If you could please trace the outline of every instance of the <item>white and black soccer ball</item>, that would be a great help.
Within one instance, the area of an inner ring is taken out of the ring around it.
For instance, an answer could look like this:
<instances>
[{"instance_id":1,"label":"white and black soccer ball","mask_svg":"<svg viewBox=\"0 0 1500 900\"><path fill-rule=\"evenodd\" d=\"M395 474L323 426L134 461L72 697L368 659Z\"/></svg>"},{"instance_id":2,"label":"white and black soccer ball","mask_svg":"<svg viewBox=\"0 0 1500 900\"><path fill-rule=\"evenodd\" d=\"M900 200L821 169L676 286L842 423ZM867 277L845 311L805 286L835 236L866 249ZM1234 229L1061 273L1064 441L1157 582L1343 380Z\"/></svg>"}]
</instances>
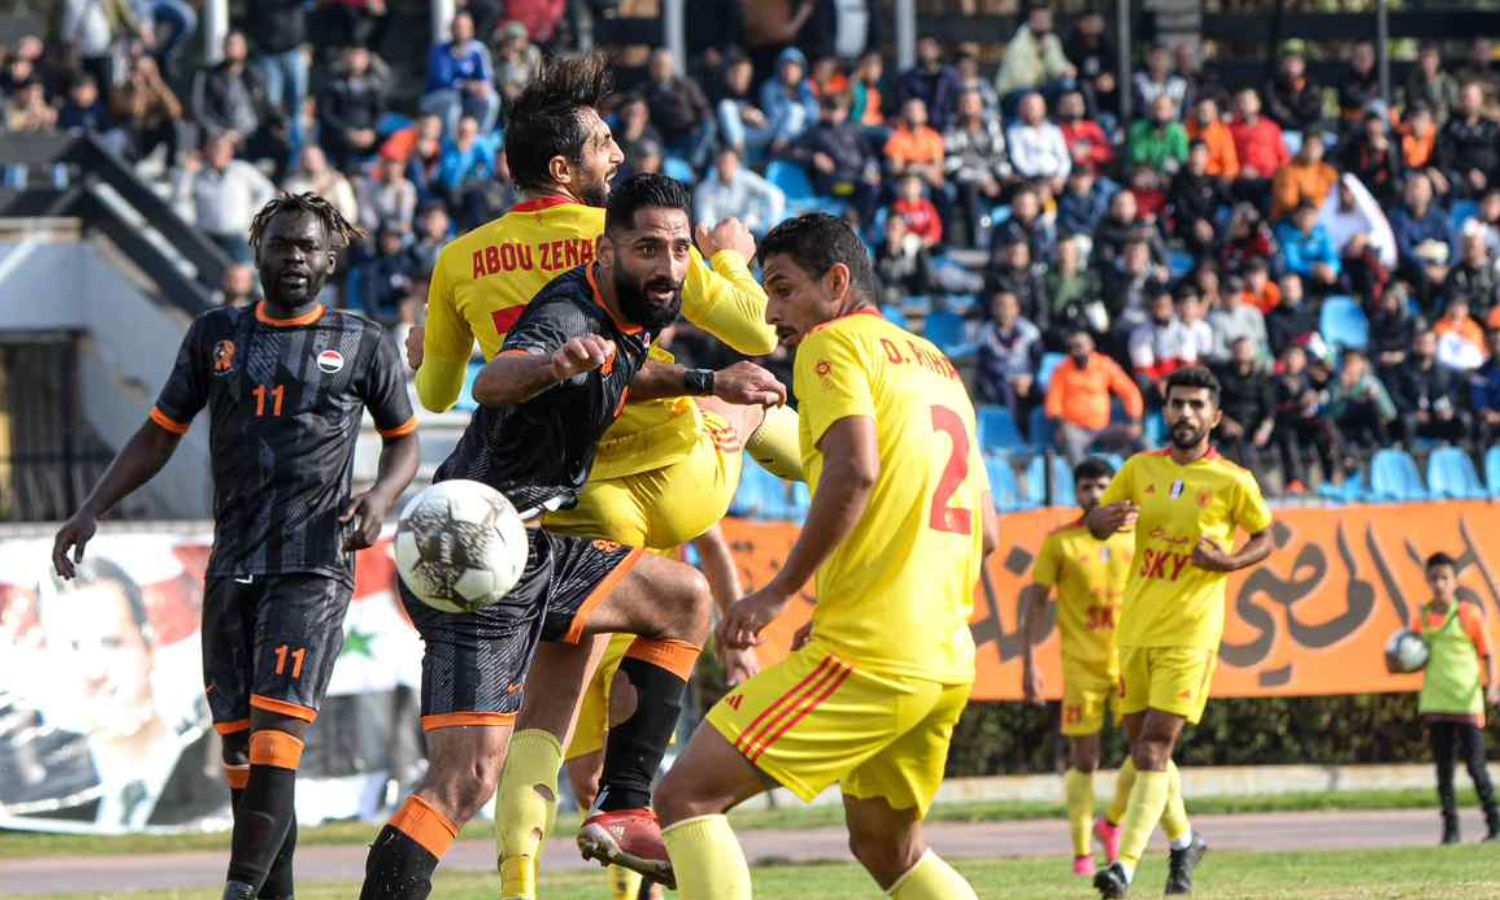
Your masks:
<instances>
[{"instance_id":1,"label":"white and black soccer ball","mask_svg":"<svg viewBox=\"0 0 1500 900\"><path fill-rule=\"evenodd\" d=\"M528 554L528 540L525 527L517 511L505 496L486 484L468 480L448 480L430 486L408 502L399 517L394 549L399 574L408 589L427 605L448 613L471 612L496 603L513 589L524 571Z\"/></svg>"},{"instance_id":2,"label":"white and black soccer ball","mask_svg":"<svg viewBox=\"0 0 1500 900\"><path fill-rule=\"evenodd\" d=\"M1429 659L1429 648L1425 640L1417 633L1409 629L1402 629L1391 636L1386 645L1386 654L1397 671L1404 673L1413 673L1424 669Z\"/></svg>"}]
</instances>

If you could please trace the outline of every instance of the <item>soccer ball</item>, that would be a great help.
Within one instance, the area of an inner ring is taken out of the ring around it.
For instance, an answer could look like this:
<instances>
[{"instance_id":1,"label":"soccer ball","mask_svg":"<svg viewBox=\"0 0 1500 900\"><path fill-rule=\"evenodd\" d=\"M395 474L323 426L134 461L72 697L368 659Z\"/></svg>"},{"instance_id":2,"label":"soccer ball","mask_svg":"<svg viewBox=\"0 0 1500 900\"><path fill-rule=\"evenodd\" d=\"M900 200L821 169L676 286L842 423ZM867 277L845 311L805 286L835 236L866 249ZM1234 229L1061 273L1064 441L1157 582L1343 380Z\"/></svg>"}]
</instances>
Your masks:
<instances>
[{"instance_id":1,"label":"soccer ball","mask_svg":"<svg viewBox=\"0 0 1500 900\"><path fill-rule=\"evenodd\" d=\"M470 613L495 603L512 590L522 575L528 556L528 540L524 524L512 504L500 492L483 483L467 480L448 480L430 486L408 502L399 517L395 543L395 556L400 577L409 589L427 605L447 613Z\"/></svg>"},{"instance_id":2,"label":"soccer ball","mask_svg":"<svg viewBox=\"0 0 1500 900\"><path fill-rule=\"evenodd\" d=\"M1408 629L1402 629L1391 636L1386 645L1386 655L1393 663L1393 667L1403 673L1412 673L1422 670L1428 662L1429 650L1427 643L1419 634Z\"/></svg>"}]
</instances>

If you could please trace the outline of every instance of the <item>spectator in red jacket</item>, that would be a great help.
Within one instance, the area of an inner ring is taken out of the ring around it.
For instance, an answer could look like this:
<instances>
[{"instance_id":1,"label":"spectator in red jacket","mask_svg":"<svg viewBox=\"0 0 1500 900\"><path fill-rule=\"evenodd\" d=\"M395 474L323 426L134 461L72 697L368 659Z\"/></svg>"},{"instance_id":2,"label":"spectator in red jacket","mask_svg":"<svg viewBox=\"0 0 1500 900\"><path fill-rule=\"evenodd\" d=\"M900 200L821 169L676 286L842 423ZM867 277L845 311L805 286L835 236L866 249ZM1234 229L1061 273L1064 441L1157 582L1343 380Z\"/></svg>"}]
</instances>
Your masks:
<instances>
[{"instance_id":1,"label":"spectator in red jacket","mask_svg":"<svg viewBox=\"0 0 1500 900\"><path fill-rule=\"evenodd\" d=\"M908 174L900 179L897 198L892 204L891 215L903 218L907 224L909 232L921 238L924 245L930 248L942 242L942 221L936 206L924 196L923 179L915 174Z\"/></svg>"},{"instance_id":2,"label":"spectator in red jacket","mask_svg":"<svg viewBox=\"0 0 1500 900\"><path fill-rule=\"evenodd\" d=\"M1074 169L1085 168L1097 175L1112 163L1114 158L1114 149L1103 129L1096 121L1087 118L1085 98L1079 91L1070 91L1060 98L1057 110L1059 126L1072 158Z\"/></svg>"},{"instance_id":3,"label":"spectator in red jacket","mask_svg":"<svg viewBox=\"0 0 1500 900\"><path fill-rule=\"evenodd\" d=\"M1246 199L1259 199L1268 194L1271 180L1279 169L1289 161L1290 157L1281 128L1273 121L1261 115L1261 101L1254 89L1245 88L1236 97L1236 117L1230 128L1240 166L1237 187L1239 195Z\"/></svg>"}]
</instances>

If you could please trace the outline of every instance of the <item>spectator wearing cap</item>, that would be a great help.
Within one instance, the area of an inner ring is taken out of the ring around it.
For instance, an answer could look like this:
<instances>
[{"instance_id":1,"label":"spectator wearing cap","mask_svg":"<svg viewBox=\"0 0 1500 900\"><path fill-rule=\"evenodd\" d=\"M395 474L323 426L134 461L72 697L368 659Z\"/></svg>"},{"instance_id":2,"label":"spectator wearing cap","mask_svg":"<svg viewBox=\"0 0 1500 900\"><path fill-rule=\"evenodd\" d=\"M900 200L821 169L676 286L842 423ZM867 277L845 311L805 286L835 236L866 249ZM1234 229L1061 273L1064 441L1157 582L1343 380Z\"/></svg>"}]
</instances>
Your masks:
<instances>
[{"instance_id":1,"label":"spectator wearing cap","mask_svg":"<svg viewBox=\"0 0 1500 900\"><path fill-rule=\"evenodd\" d=\"M1454 236L1449 219L1433 201L1433 190L1429 178L1418 172L1407 181L1402 204L1392 214L1390 220L1398 251L1398 274L1410 281L1417 289L1424 308L1429 308L1454 259Z\"/></svg>"},{"instance_id":2,"label":"spectator wearing cap","mask_svg":"<svg viewBox=\"0 0 1500 900\"><path fill-rule=\"evenodd\" d=\"M807 77L807 60L801 51L792 46L782 51L777 61L775 77L767 80L761 89L760 108L768 120L768 127L771 138L769 149L773 155L782 152L817 120L819 113L819 102Z\"/></svg>"},{"instance_id":3,"label":"spectator wearing cap","mask_svg":"<svg viewBox=\"0 0 1500 900\"><path fill-rule=\"evenodd\" d=\"M1229 204L1230 198L1224 181L1208 171L1211 155L1207 144L1199 139L1190 145L1186 165L1173 176L1167 195L1169 216L1172 231L1195 257L1205 257L1217 246L1217 219L1221 210Z\"/></svg>"},{"instance_id":4,"label":"spectator wearing cap","mask_svg":"<svg viewBox=\"0 0 1500 900\"><path fill-rule=\"evenodd\" d=\"M1259 310L1248 302L1244 279L1232 275L1226 282L1223 307L1209 312L1208 320L1216 338L1216 345L1211 358L1213 362L1222 363L1229 359L1231 347L1236 340L1243 337L1251 340L1258 356L1269 358L1269 346L1264 317Z\"/></svg>"},{"instance_id":5,"label":"spectator wearing cap","mask_svg":"<svg viewBox=\"0 0 1500 900\"><path fill-rule=\"evenodd\" d=\"M901 74L897 82L896 99L904 106L909 100L918 99L922 101L935 128L944 129L956 108L957 99L961 88L958 74L955 68L943 62L943 48L935 37L925 36L917 42L917 61L914 66Z\"/></svg>"},{"instance_id":6,"label":"spectator wearing cap","mask_svg":"<svg viewBox=\"0 0 1500 900\"><path fill-rule=\"evenodd\" d=\"M1036 403L1035 376L1043 348L1041 332L1037 325L1023 315L1020 300L1014 293L1003 287L992 293L990 303L990 319L981 330L977 341L976 393L981 402L1003 404L1008 408L1017 422L1026 423L1030 408Z\"/></svg>"},{"instance_id":7,"label":"spectator wearing cap","mask_svg":"<svg viewBox=\"0 0 1500 900\"><path fill-rule=\"evenodd\" d=\"M1151 285L1148 306L1148 319L1131 331L1128 341L1128 355L1137 384L1154 406L1164 400L1163 390L1166 378L1174 371L1197 362L1197 350L1191 335L1177 316L1175 302L1166 283L1156 282Z\"/></svg>"},{"instance_id":8,"label":"spectator wearing cap","mask_svg":"<svg viewBox=\"0 0 1500 900\"><path fill-rule=\"evenodd\" d=\"M1214 433L1214 445L1228 459L1251 470L1263 480L1266 460L1275 426L1275 393L1268 368L1249 338L1241 337L1232 343L1230 359L1215 370L1220 386L1219 408L1222 412L1221 422Z\"/></svg>"},{"instance_id":9,"label":"spectator wearing cap","mask_svg":"<svg viewBox=\"0 0 1500 900\"><path fill-rule=\"evenodd\" d=\"M1177 118L1177 106L1168 94L1158 94L1149 107L1149 118L1139 120L1131 125L1128 138L1129 160L1132 165L1145 165L1162 174L1172 175L1187 161L1189 143L1186 131Z\"/></svg>"},{"instance_id":10,"label":"spectator wearing cap","mask_svg":"<svg viewBox=\"0 0 1500 900\"><path fill-rule=\"evenodd\" d=\"M503 106L514 100L541 72L543 61L540 49L531 41L525 24L518 21L508 21L496 31L493 57L496 85L501 97Z\"/></svg>"},{"instance_id":11,"label":"spectator wearing cap","mask_svg":"<svg viewBox=\"0 0 1500 900\"><path fill-rule=\"evenodd\" d=\"M1281 128L1272 120L1262 115L1260 98L1253 89L1244 88L1236 96L1236 116L1230 127L1240 168L1237 179L1241 198L1257 199L1269 189L1270 181L1281 167L1287 164L1290 158Z\"/></svg>"},{"instance_id":12,"label":"spectator wearing cap","mask_svg":"<svg viewBox=\"0 0 1500 900\"><path fill-rule=\"evenodd\" d=\"M1184 109L1188 100L1189 86L1187 79L1173 72L1173 61L1171 51L1166 45L1156 44L1148 51L1145 68L1135 73L1133 81L1135 109L1151 111L1154 119L1158 99L1164 97L1171 101L1172 116L1175 121L1180 110Z\"/></svg>"},{"instance_id":13,"label":"spectator wearing cap","mask_svg":"<svg viewBox=\"0 0 1500 900\"><path fill-rule=\"evenodd\" d=\"M677 74L676 60L669 49L659 48L652 52L648 68L648 79L644 93L651 121L661 134L667 154L698 164L700 152L705 138L704 125L711 121L711 111L707 98L694 79Z\"/></svg>"},{"instance_id":14,"label":"spectator wearing cap","mask_svg":"<svg viewBox=\"0 0 1500 900\"><path fill-rule=\"evenodd\" d=\"M1377 112L1371 112L1364 116L1359 127L1352 129L1339 149L1340 165L1344 171L1358 179L1382 205L1388 207L1395 204L1405 168L1401 151L1391 134L1384 116Z\"/></svg>"},{"instance_id":15,"label":"spectator wearing cap","mask_svg":"<svg viewBox=\"0 0 1500 900\"><path fill-rule=\"evenodd\" d=\"M1489 355L1489 346L1485 339L1485 329L1471 316L1468 302L1460 296L1447 301L1444 314L1434 325L1432 329L1437 338L1437 355L1439 362L1450 368L1464 372L1471 372L1478 368Z\"/></svg>"},{"instance_id":16,"label":"spectator wearing cap","mask_svg":"<svg viewBox=\"0 0 1500 900\"><path fill-rule=\"evenodd\" d=\"M1280 246L1286 270L1302 277L1316 293L1326 293L1338 285L1341 273L1341 255L1325 229L1319 222L1319 207L1309 199L1303 199L1289 220L1277 226L1276 237Z\"/></svg>"},{"instance_id":17,"label":"spectator wearing cap","mask_svg":"<svg viewBox=\"0 0 1500 900\"><path fill-rule=\"evenodd\" d=\"M737 152L731 147L722 147L716 155L713 169L695 188L694 204L697 221L706 224L716 223L729 218L738 218L754 235L761 236L785 217L786 197L782 190L761 176L743 166Z\"/></svg>"},{"instance_id":18,"label":"spectator wearing cap","mask_svg":"<svg viewBox=\"0 0 1500 900\"><path fill-rule=\"evenodd\" d=\"M1386 100L1381 91L1379 74L1374 43L1366 39L1357 42L1353 45L1347 67L1338 79L1338 104L1342 119L1347 123L1357 122L1363 114L1370 109L1372 103Z\"/></svg>"},{"instance_id":19,"label":"spectator wearing cap","mask_svg":"<svg viewBox=\"0 0 1500 900\"><path fill-rule=\"evenodd\" d=\"M1338 180L1338 172L1324 160L1326 149L1321 131L1314 129L1306 134L1297 154L1276 173L1272 183L1271 196L1272 201L1270 218L1273 223L1279 223L1287 219L1304 203L1317 207L1322 204Z\"/></svg>"},{"instance_id":20,"label":"spectator wearing cap","mask_svg":"<svg viewBox=\"0 0 1500 900\"><path fill-rule=\"evenodd\" d=\"M1276 77L1266 86L1266 113L1284 129L1306 132L1321 122L1323 105L1322 88L1307 76L1305 59L1300 53L1290 53L1279 61Z\"/></svg>"},{"instance_id":21,"label":"spectator wearing cap","mask_svg":"<svg viewBox=\"0 0 1500 900\"><path fill-rule=\"evenodd\" d=\"M879 164L875 156L871 153L860 129L848 121L848 99L833 96L822 101L822 115L817 124L800 137L789 155L794 160L808 166L815 191L820 195L849 200L861 221L867 223L872 221L879 196L880 183Z\"/></svg>"},{"instance_id":22,"label":"spectator wearing cap","mask_svg":"<svg viewBox=\"0 0 1500 900\"><path fill-rule=\"evenodd\" d=\"M1474 416L1475 436L1478 447L1490 447L1500 441L1500 328L1492 328L1487 334L1487 346L1491 355L1473 372L1470 382L1470 401Z\"/></svg>"},{"instance_id":23,"label":"spectator wearing cap","mask_svg":"<svg viewBox=\"0 0 1500 900\"><path fill-rule=\"evenodd\" d=\"M1398 411L1402 438L1409 443L1417 439L1444 441L1456 444L1461 443L1471 431L1471 417L1467 408L1468 392L1464 391L1462 380L1454 371L1440 364L1437 358L1437 337L1429 330L1424 330L1414 336L1409 357L1381 379L1387 386Z\"/></svg>"},{"instance_id":24,"label":"spectator wearing cap","mask_svg":"<svg viewBox=\"0 0 1500 900\"><path fill-rule=\"evenodd\" d=\"M461 117L473 117L481 132L487 134L493 129L500 111L500 99L494 87L494 71L488 48L476 38L473 19L467 12L459 11L450 22L450 40L434 45L429 53L426 85L421 101L421 112L438 115L444 122L445 135L456 136Z\"/></svg>"},{"instance_id":25,"label":"spectator wearing cap","mask_svg":"<svg viewBox=\"0 0 1500 900\"><path fill-rule=\"evenodd\" d=\"M1471 82L1462 86L1456 110L1439 134L1437 142L1437 161L1457 195L1478 198L1500 177L1500 125L1483 114L1483 93L1480 84Z\"/></svg>"},{"instance_id":26,"label":"spectator wearing cap","mask_svg":"<svg viewBox=\"0 0 1500 900\"><path fill-rule=\"evenodd\" d=\"M1054 423L1054 432L1059 447L1070 465L1075 465L1098 445L1133 449L1139 446L1144 403L1140 390L1131 378L1114 360L1096 351L1093 337L1087 331L1077 331L1067 336L1066 347L1067 357L1054 371L1049 382L1045 402L1046 417ZM1111 424L1111 397L1118 397L1124 405L1127 423Z\"/></svg>"},{"instance_id":27,"label":"spectator wearing cap","mask_svg":"<svg viewBox=\"0 0 1500 900\"><path fill-rule=\"evenodd\" d=\"M1006 46L1003 61L996 77L996 90L1001 99L1002 109L1013 108L1013 104L1027 93L1041 91L1054 95L1062 83L1075 77L1076 70L1063 51L1061 40L1053 31L1053 12L1047 5L1037 4L1030 7L1026 23L1019 27Z\"/></svg>"},{"instance_id":28,"label":"spectator wearing cap","mask_svg":"<svg viewBox=\"0 0 1500 900\"><path fill-rule=\"evenodd\" d=\"M1058 126L1046 120L1046 104L1041 94L1031 91L1020 100L1017 119L1007 129L1006 138L1012 166L1018 175L1029 180L1042 180L1047 182L1054 196L1061 193L1072 164L1072 155Z\"/></svg>"},{"instance_id":29,"label":"spectator wearing cap","mask_svg":"<svg viewBox=\"0 0 1500 900\"><path fill-rule=\"evenodd\" d=\"M1441 46L1435 41L1424 41L1419 48L1416 63L1409 72L1404 89L1404 104L1408 109L1419 102L1433 112L1438 123L1446 121L1451 110L1457 107L1459 99L1459 82L1450 74L1442 70Z\"/></svg>"},{"instance_id":30,"label":"spectator wearing cap","mask_svg":"<svg viewBox=\"0 0 1500 900\"><path fill-rule=\"evenodd\" d=\"M1458 263L1449 271L1440 290L1445 300L1463 298L1480 319L1488 319L1496 309L1500 309L1500 278L1497 274L1495 260L1490 253L1485 241L1485 236L1480 230L1468 230L1462 237L1462 256Z\"/></svg>"},{"instance_id":31,"label":"spectator wearing cap","mask_svg":"<svg viewBox=\"0 0 1500 900\"><path fill-rule=\"evenodd\" d=\"M1114 162L1115 154L1113 145L1098 121L1088 116L1084 93L1077 91L1067 91L1060 97L1057 108L1058 125L1071 156L1073 170L1085 169L1097 176Z\"/></svg>"},{"instance_id":32,"label":"spectator wearing cap","mask_svg":"<svg viewBox=\"0 0 1500 900\"><path fill-rule=\"evenodd\" d=\"M317 96L318 141L340 168L347 168L355 157L364 157L374 153L379 139L377 128L385 109L385 99L380 85L372 73L371 52L359 46L344 50L342 70L325 84Z\"/></svg>"},{"instance_id":33,"label":"spectator wearing cap","mask_svg":"<svg viewBox=\"0 0 1500 900\"><path fill-rule=\"evenodd\" d=\"M1217 103L1212 97L1200 97L1195 101L1192 115L1188 117L1186 128L1190 140L1202 142L1206 147L1208 155L1206 171L1209 175L1230 181L1238 177L1240 168L1235 139L1229 127L1221 120Z\"/></svg>"},{"instance_id":34,"label":"spectator wearing cap","mask_svg":"<svg viewBox=\"0 0 1500 900\"><path fill-rule=\"evenodd\" d=\"M986 111L982 97L977 91L969 90L960 95L958 115L944 137L945 160L944 168L947 179L957 193L958 207L963 213L970 245L977 243L977 237L990 218L988 208L1001 198L1003 185L1014 177L1006 154L1003 133L997 115Z\"/></svg>"}]
</instances>

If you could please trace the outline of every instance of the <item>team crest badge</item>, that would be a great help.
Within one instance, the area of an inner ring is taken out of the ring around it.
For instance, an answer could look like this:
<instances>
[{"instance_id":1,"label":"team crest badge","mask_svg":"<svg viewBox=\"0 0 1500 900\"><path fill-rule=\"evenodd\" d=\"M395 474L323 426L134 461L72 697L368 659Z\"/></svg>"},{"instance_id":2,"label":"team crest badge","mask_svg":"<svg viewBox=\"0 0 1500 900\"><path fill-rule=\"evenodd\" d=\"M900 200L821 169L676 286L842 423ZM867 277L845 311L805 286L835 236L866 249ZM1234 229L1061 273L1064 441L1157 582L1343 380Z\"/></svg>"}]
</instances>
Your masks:
<instances>
[{"instance_id":1,"label":"team crest badge","mask_svg":"<svg viewBox=\"0 0 1500 900\"><path fill-rule=\"evenodd\" d=\"M624 546L616 542L604 539L597 539L592 542L593 547L600 552L608 554L617 552Z\"/></svg>"},{"instance_id":2,"label":"team crest badge","mask_svg":"<svg viewBox=\"0 0 1500 900\"><path fill-rule=\"evenodd\" d=\"M220 340L213 348L213 372L217 375L226 374L233 369L236 352L235 342L228 340Z\"/></svg>"},{"instance_id":3,"label":"team crest badge","mask_svg":"<svg viewBox=\"0 0 1500 900\"><path fill-rule=\"evenodd\" d=\"M345 360L342 354L335 350L329 349L321 352L317 358L317 366L323 373L332 374L339 372L344 366Z\"/></svg>"},{"instance_id":4,"label":"team crest badge","mask_svg":"<svg viewBox=\"0 0 1500 900\"><path fill-rule=\"evenodd\" d=\"M1200 508L1206 509L1212 504L1212 491L1205 489L1198 491L1197 498L1197 503Z\"/></svg>"}]
</instances>

